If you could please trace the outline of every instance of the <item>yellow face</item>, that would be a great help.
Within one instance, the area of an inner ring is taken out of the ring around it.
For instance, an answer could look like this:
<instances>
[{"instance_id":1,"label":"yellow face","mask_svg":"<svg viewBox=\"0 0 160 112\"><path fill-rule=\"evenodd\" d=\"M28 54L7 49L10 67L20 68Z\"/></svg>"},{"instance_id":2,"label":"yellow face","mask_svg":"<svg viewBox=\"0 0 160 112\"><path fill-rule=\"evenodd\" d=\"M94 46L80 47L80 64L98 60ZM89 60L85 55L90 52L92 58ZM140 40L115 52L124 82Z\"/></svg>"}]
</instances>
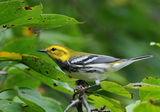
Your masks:
<instances>
[{"instance_id":1,"label":"yellow face","mask_svg":"<svg viewBox=\"0 0 160 112\"><path fill-rule=\"evenodd\" d=\"M45 49L47 54L52 58L57 60L61 60L63 62L69 59L69 58L71 54L71 50L63 46L58 45L55 45L51 46Z\"/></svg>"}]
</instances>

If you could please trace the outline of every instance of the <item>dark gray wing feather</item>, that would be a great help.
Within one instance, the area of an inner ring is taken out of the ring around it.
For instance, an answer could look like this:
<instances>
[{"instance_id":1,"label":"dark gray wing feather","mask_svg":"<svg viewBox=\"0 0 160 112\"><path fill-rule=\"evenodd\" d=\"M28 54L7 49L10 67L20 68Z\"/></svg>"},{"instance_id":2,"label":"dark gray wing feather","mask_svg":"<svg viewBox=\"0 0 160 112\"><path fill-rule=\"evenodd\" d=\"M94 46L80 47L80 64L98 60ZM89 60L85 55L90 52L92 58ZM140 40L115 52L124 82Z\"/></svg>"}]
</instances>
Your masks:
<instances>
[{"instance_id":1,"label":"dark gray wing feather","mask_svg":"<svg viewBox=\"0 0 160 112\"><path fill-rule=\"evenodd\" d=\"M93 55L95 54L91 55L79 55L75 57L71 58L70 58L69 62L72 64L80 65L95 64L105 63L109 63L121 60L119 58L115 58L110 56L98 55Z\"/></svg>"},{"instance_id":2,"label":"dark gray wing feather","mask_svg":"<svg viewBox=\"0 0 160 112\"><path fill-rule=\"evenodd\" d=\"M105 63L109 63L117 61L121 60L120 59L109 56L100 55L96 55L98 56L98 58L86 64L92 64ZM93 56L94 56L94 55L93 54ZM91 57L92 57L92 56L91 55Z\"/></svg>"}]
</instances>

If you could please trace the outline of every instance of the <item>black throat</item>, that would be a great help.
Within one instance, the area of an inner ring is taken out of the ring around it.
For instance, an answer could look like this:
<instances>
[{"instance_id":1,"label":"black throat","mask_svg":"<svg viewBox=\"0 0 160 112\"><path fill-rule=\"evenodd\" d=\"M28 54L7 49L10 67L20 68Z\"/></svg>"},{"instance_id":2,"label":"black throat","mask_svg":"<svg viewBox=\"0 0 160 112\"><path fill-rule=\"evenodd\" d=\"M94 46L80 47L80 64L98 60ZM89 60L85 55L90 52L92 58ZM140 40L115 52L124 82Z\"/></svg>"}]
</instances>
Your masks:
<instances>
[{"instance_id":1,"label":"black throat","mask_svg":"<svg viewBox=\"0 0 160 112\"><path fill-rule=\"evenodd\" d=\"M78 70L78 69L69 65L67 61L62 62L61 60L54 60L63 71L72 72L77 72Z\"/></svg>"},{"instance_id":2,"label":"black throat","mask_svg":"<svg viewBox=\"0 0 160 112\"><path fill-rule=\"evenodd\" d=\"M69 70L69 66L67 62L65 62L67 61L63 62L60 60L55 60L55 61L62 70L67 71Z\"/></svg>"}]
</instances>

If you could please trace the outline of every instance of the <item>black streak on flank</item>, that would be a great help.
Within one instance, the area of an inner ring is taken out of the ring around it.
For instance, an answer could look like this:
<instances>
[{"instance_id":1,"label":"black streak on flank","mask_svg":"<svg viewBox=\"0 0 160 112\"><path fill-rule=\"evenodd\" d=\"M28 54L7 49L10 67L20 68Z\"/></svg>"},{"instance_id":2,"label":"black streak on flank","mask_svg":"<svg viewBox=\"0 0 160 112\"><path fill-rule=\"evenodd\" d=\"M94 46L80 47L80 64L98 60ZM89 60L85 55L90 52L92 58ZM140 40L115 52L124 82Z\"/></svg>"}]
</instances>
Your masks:
<instances>
[{"instance_id":1,"label":"black streak on flank","mask_svg":"<svg viewBox=\"0 0 160 112\"><path fill-rule=\"evenodd\" d=\"M25 6L25 8L24 6L25 10L31 10L33 9L29 6Z\"/></svg>"},{"instance_id":2,"label":"black streak on flank","mask_svg":"<svg viewBox=\"0 0 160 112\"><path fill-rule=\"evenodd\" d=\"M104 72L102 72L97 70L89 70L84 72L89 73L96 73L100 74Z\"/></svg>"},{"instance_id":3,"label":"black streak on flank","mask_svg":"<svg viewBox=\"0 0 160 112\"><path fill-rule=\"evenodd\" d=\"M55 83L53 83L53 86L55 87L59 86Z\"/></svg>"},{"instance_id":4,"label":"black streak on flank","mask_svg":"<svg viewBox=\"0 0 160 112\"><path fill-rule=\"evenodd\" d=\"M77 67L73 67L69 66L67 62L65 62L67 61L63 62L60 60L55 60L56 62L63 71L74 72L78 72L78 68Z\"/></svg>"}]
</instances>

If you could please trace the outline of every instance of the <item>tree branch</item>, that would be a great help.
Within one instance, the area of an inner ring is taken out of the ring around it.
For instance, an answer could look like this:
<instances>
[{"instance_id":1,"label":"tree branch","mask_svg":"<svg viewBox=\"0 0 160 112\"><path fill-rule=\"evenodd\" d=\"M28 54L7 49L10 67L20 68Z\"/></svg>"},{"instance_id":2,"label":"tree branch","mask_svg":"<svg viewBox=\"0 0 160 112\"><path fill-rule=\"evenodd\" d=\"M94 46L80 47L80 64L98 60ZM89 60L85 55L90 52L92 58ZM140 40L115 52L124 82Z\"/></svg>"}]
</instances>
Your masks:
<instances>
[{"instance_id":1,"label":"tree branch","mask_svg":"<svg viewBox=\"0 0 160 112\"><path fill-rule=\"evenodd\" d=\"M83 112L82 106L82 102L78 102L76 106L78 112Z\"/></svg>"},{"instance_id":2,"label":"tree branch","mask_svg":"<svg viewBox=\"0 0 160 112\"><path fill-rule=\"evenodd\" d=\"M91 112L91 110L85 96L85 94L83 94L82 97L82 101L87 111L87 112Z\"/></svg>"},{"instance_id":3,"label":"tree branch","mask_svg":"<svg viewBox=\"0 0 160 112\"><path fill-rule=\"evenodd\" d=\"M78 99L75 100L74 99L70 105L68 105L68 106L65 110L64 112L67 112L68 110L79 102L81 101Z\"/></svg>"},{"instance_id":4,"label":"tree branch","mask_svg":"<svg viewBox=\"0 0 160 112\"><path fill-rule=\"evenodd\" d=\"M98 86L97 84L95 85L90 86L86 87L85 88L85 84L82 83L85 82L81 80L76 82L78 86L74 89L74 93L72 97L72 103L69 105L68 106L65 110L64 112L67 112L71 107L76 106L78 112L83 112L82 103L84 105L87 111L87 112L91 112L95 111L100 112L110 112L110 110L105 110L104 111L105 107L104 105L100 110L96 109L92 109L90 108L86 98L85 95L85 93L89 92L87 90L93 87ZM76 94L78 97L75 101Z\"/></svg>"}]
</instances>

